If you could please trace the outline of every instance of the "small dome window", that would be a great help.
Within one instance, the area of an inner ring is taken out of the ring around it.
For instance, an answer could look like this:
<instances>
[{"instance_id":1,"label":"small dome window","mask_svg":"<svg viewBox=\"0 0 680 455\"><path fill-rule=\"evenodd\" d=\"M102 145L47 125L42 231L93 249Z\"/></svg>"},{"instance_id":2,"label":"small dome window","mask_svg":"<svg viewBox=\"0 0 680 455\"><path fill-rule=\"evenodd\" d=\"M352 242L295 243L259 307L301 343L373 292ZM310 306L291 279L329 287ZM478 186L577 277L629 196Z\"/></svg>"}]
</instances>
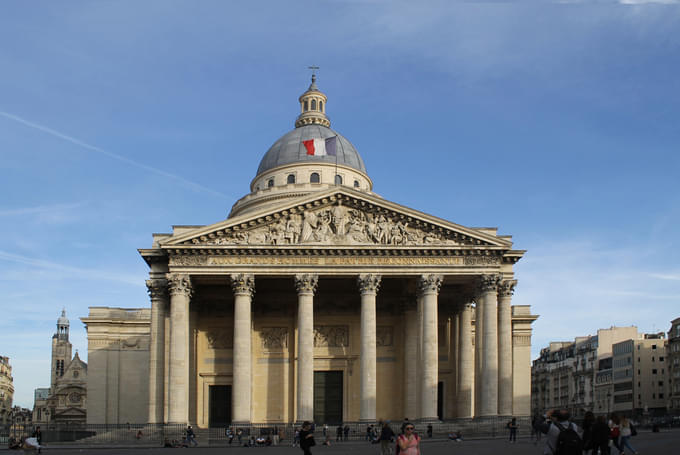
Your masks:
<instances>
[{"instance_id":1,"label":"small dome window","mask_svg":"<svg viewBox=\"0 0 680 455\"><path fill-rule=\"evenodd\" d=\"M320 177L318 173L315 172L310 175L310 183L320 183Z\"/></svg>"},{"instance_id":2,"label":"small dome window","mask_svg":"<svg viewBox=\"0 0 680 455\"><path fill-rule=\"evenodd\" d=\"M323 101L319 101L319 110L322 111L323 111Z\"/></svg>"},{"instance_id":3,"label":"small dome window","mask_svg":"<svg viewBox=\"0 0 680 455\"><path fill-rule=\"evenodd\" d=\"M314 98L311 102L311 108L312 110L316 110L317 106L316 100Z\"/></svg>"},{"instance_id":4,"label":"small dome window","mask_svg":"<svg viewBox=\"0 0 680 455\"><path fill-rule=\"evenodd\" d=\"M359 188L360 185L358 180L354 180L354 184L352 185L356 188Z\"/></svg>"},{"instance_id":5,"label":"small dome window","mask_svg":"<svg viewBox=\"0 0 680 455\"><path fill-rule=\"evenodd\" d=\"M288 184L292 184L296 183L296 178L294 174L289 174L287 177L287 182Z\"/></svg>"},{"instance_id":6,"label":"small dome window","mask_svg":"<svg viewBox=\"0 0 680 455\"><path fill-rule=\"evenodd\" d=\"M267 187L270 188L274 186L274 179L272 178L270 179L269 179L267 183Z\"/></svg>"},{"instance_id":7,"label":"small dome window","mask_svg":"<svg viewBox=\"0 0 680 455\"><path fill-rule=\"evenodd\" d=\"M308 106L308 102L306 99L304 102L304 110L306 113L309 109Z\"/></svg>"},{"instance_id":8,"label":"small dome window","mask_svg":"<svg viewBox=\"0 0 680 455\"><path fill-rule=\"evenodd\" d=\"M342 178L341 176L336 174L335 177L335 184L337 185L341 185L342 183Z\"/></svg>"}]
</instances>

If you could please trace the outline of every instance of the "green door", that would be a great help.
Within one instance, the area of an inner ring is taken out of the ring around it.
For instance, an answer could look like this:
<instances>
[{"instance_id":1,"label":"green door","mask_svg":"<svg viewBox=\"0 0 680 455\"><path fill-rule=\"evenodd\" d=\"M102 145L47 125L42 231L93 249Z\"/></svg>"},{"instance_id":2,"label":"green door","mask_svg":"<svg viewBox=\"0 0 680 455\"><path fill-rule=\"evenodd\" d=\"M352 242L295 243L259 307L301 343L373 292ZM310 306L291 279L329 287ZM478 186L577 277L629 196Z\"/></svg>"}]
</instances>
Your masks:
<instances>
[{"instance_id":1,"label":"green door","mask_svg":"<svg viewBox=\"0 0 680 455\"><path fill-rule=\"evenodd\" d=\"M342 412L343 406L343 371L314 371L314 422L318 425L328 424L333 425L341 424L343 421L343 416Z\"/></svg>"}]
</instances>

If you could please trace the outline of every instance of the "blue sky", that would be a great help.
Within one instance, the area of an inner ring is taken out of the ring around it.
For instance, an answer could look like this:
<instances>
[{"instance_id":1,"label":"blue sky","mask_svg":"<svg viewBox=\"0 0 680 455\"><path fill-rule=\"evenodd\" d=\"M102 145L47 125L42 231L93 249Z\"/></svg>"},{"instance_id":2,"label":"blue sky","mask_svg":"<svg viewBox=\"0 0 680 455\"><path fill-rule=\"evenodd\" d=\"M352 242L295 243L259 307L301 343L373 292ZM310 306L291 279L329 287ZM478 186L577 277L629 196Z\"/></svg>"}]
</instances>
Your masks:
<instances>
[{"instance_id":1,"label":"blue sky","mask_svg":"<svg viewBox=\"0 0 680 455\"><path fill-rule=\"evenodd\" d=\"M50 341L62 306L71 319L71 340L84 358L87 350L86 333L80 320L91 306L148 307L144 281L148 269L135 249L150 246L152 232L168 232L172 224L209 224L225 219L233 203L247 192L261 157L276 139L291 129L298 111L297 98L309 84L308 65L320 65L318 84L327 95L332 127L352 141L362 155L377 193L388 199L467 226L498 226L500 234L512 234L517 248L529 250L515 268L519 284L512 303L529 304L540 318L534 325L533 355L550 340L566 340L614 325L638 325L641 331L668 330L670 320L680 315L680 121L680 6L675 2L544 2L539 0L511 3L344 1L260 2L176 1L14 2L5 4L0 19L0 207L0 350L13 364L17 404L31 407L33 388L49 385Z\"/></svg>"}]
</instances>

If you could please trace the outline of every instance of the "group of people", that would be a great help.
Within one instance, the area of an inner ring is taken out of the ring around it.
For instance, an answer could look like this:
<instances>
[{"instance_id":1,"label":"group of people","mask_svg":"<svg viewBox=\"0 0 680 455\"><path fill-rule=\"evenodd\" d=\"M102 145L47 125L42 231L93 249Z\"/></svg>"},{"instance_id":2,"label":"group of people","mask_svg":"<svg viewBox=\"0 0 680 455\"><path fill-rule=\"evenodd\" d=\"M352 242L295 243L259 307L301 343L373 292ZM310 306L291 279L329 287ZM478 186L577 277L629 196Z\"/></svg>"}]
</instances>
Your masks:
<instances>
[{"instance_id":1,"label":"group of people","mask_svg":"<svg viewBox=\"0 0 680 455\"><path fill-rule=\"evenodd\" d=\"M8 441L8 449L13 450L22 450L26 451L33 450L37 450L37 453L41 453L42 445L42 434L40 426L37 426L33 432L31 437L23 437L19 439L13 438L15 437L10 437Z\"/></svg>"},{"instance_id":2,"label":"group of people","mask_svg":"<svg viewBox=\"0 0 680 455\"><path fill-rule=\"evenodd\" d=\"M608 421L604 416L596 416L591 412L587 412L580 426L573 420L567 410L551 410L543 416L535 416L532 425L532 436L537 444L542 434L546 435L543 455L611 455L611 447L616 448L619 455L624 455L627 448L632 455L637 453L630 441L631 437L637 434L635 427L628 418L613 414ZM508 424L510 431L510 439L512 443L516 436L517 424L513 418L512 425Z\"/></svg>"}]
</instances>

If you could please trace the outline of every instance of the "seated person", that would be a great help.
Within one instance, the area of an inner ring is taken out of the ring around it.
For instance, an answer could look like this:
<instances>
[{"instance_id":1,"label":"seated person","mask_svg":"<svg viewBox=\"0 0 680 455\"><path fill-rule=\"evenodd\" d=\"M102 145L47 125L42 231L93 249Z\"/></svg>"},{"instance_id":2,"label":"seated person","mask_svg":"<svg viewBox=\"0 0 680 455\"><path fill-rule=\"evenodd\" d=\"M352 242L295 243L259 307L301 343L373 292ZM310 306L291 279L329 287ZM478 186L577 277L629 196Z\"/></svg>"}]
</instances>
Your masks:
<instances>
[{"instance_id":1,"label":"seated person","mask_svg":"<svg viewBox=\"0 0 680 455\"><path fill-rule=\"evenodd\" d=\"M453 441L460 442L462 441L462 434L463 433L459 432L452 431L452 432L448 434L448 439Z\"/></svg>"}]
</instances>

